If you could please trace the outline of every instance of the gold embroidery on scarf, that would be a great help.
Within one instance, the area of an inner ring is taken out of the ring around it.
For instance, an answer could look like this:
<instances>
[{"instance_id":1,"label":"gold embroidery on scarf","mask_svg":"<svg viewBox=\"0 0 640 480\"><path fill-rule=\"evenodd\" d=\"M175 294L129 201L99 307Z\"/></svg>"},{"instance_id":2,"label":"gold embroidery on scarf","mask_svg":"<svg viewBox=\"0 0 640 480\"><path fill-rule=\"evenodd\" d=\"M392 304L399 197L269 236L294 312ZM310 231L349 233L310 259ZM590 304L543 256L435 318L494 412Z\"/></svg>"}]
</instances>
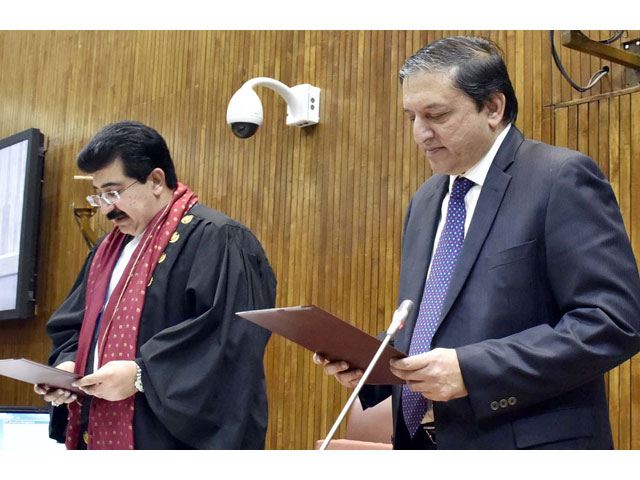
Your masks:
<instances>
[{"instance_id":1,"label":"gold embroidery on scarf","mask_svg":"<svg viewBox=\"0 0 640 480\"><path fill-rule=\"evenodd\" d=\"M128 287L129 283L133 277L133 272L147 246L153 235L153 230L158 230L162 227L162 223L161 219L170 207L171 203L169 203L165 208L161 215L159 216L156 224L152 226L150 233L145 238L141 249L140 249L132 267L129 271L127 279L118 299L112 315L107 324L98 349L98 355L100 359L104 350L104 346L107 338L107 333L113 321L114 316L118 310L121 301L125 291ZM148 288L154 280L152 276L147 286Z\"/></svg>"}]
</instances>

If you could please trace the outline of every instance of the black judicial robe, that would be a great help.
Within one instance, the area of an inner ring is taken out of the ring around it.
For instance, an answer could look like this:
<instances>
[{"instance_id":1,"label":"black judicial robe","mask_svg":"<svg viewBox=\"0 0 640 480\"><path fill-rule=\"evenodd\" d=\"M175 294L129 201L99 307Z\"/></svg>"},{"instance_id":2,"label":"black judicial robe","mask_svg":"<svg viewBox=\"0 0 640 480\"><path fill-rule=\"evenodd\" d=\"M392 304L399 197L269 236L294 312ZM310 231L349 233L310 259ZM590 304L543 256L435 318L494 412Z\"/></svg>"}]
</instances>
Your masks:
<instances>
[{"instance_id":1,"label":"black judicial robe","mask_svg":"<svg viewBox=\"0 0 640 480\"><path fill-rule=\"evenodd\" d=\"M158 264L148 287L140 324L136 359L141 366L145 393L136 393L134 423L135 449L264 449L268 414L263 358L270 332L236 316L234 312L275 307L276 278L260 243L248 228L221 213L197 203L177 227L179 238L165 248L166 257ZM47 331L54 344L48 364L55 365L75 358L80 328L84 312L86 283L95 247L88 257L68 297L47 323ZM52 409L51 437L64 442L66 428L67 408L63 406Z\"/></svg>"}]
</instances>

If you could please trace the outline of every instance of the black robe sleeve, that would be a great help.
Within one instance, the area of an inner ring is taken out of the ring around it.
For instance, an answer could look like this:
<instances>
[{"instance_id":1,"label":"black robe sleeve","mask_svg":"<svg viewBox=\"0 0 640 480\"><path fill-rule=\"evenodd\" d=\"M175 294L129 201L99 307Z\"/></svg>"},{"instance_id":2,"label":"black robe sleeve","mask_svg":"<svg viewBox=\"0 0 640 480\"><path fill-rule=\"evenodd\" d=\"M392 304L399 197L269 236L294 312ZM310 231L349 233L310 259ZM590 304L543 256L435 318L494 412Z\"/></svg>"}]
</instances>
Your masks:
<instances>
[{"instance_id":1,"label":"black robe sleeve","mask_svg":"<svg viewBox=\"0 0 640 480\"><path fill-rule=\"evenodd\" d=\"M77 352L79 333L84 315L86 286L90 265L97 247L93 248L86 259L68 296L47 322L46 329L48 335L52 342L52 350L48 360L49 365L55 366L66 361L75 361ZM51 417L49 429L49 436L59 442L65 442L68 409L64 404L58 407L50 407Z\"/></svg>"},{"instance_id":2,"label":"black robe sleeve","mask_svg":"<svg viewBox=\"0 0 640 480\"><path fill-rule=\"evenodd\" d=\"M194 235L189 240L197 248L194 260L188 269L185 291L171 291L171 279L168 284L167 296L175 296L175 301L184 302L193 315L161 330L139 346L140 357L136 360L141 367L145 399L153 413L172 436L192 448L213 449L264 448L268 414L263 359L269 332L235 315L238 311L271 308L275 305L276 283L275 277L259 242L247 228L232 224L216 225L209 223L202 225L203 235Z\"/></svg>"},{"instance_id":3,"label":"black robe sleeve","mask_svg":"<svg viewBox=\"0 0 640 480\"><path fill-rule=\"evenodd\" d=\"M52 350L48 360L48 364L54 366L66 361L75 361L77 350L79 334L84 315L86 286L90 266L95 252L95 247L87 257L68 296L47 322L46 331L52 342Z\"/></svg>"}]
</instances>

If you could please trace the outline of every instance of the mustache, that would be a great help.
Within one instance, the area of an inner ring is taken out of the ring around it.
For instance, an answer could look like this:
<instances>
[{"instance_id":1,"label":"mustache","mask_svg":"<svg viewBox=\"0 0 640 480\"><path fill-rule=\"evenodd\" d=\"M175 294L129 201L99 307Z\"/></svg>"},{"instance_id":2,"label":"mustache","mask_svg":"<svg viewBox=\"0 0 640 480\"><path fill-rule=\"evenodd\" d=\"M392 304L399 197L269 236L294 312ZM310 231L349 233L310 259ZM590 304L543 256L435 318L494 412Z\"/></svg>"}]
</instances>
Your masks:
<instances>
[{"instance_id":1,"label":"mustache","mask_svg":"<svg viewBox=\"0 0 640 480\"><path fill-rule=\"evenodd\" d=\"M119 210L114 209L105 216L110 220L115 220L126 216L127 215L123 212Z\"/></svg>"}]
</instances>

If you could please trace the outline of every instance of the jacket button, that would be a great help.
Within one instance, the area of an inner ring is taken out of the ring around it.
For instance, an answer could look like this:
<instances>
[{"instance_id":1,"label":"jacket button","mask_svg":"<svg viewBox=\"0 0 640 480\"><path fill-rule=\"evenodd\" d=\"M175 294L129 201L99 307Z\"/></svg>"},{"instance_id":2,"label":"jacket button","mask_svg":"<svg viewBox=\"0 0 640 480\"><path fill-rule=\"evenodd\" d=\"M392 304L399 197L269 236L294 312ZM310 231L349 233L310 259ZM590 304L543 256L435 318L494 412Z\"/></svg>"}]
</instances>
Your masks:
<instances>
[{"instance_id":1,"label":"jacket button","mask_svg":"<svg viewBox=\"0 0 640 480\"><path fill-rule=\"evenodd\" d=\"M501 399L499 403L500 407L502 408L506 408L508 405L508 403L506 399Z\"/></svg>"},{"instance_id":2,"label":"jacket button","mask_svg":"<svg viewBox=\"0 0 640 480\"><path fill-rule=\"evenodd\" d=\"M490 403L490 408L495 411L499 409L499 405L497 401L494 401Z\"/></svg>"},{"instance_id":3,"label":"jacket button","mask_svg":"<svg viewBox=\"0 0 640 480\"><path fill-rule=\"evenodd\" d=\"M515 405L516 405L517 401L516 397L510 397L508 400L508 404L512 406Z\"/></svg>"}]
</instances>

